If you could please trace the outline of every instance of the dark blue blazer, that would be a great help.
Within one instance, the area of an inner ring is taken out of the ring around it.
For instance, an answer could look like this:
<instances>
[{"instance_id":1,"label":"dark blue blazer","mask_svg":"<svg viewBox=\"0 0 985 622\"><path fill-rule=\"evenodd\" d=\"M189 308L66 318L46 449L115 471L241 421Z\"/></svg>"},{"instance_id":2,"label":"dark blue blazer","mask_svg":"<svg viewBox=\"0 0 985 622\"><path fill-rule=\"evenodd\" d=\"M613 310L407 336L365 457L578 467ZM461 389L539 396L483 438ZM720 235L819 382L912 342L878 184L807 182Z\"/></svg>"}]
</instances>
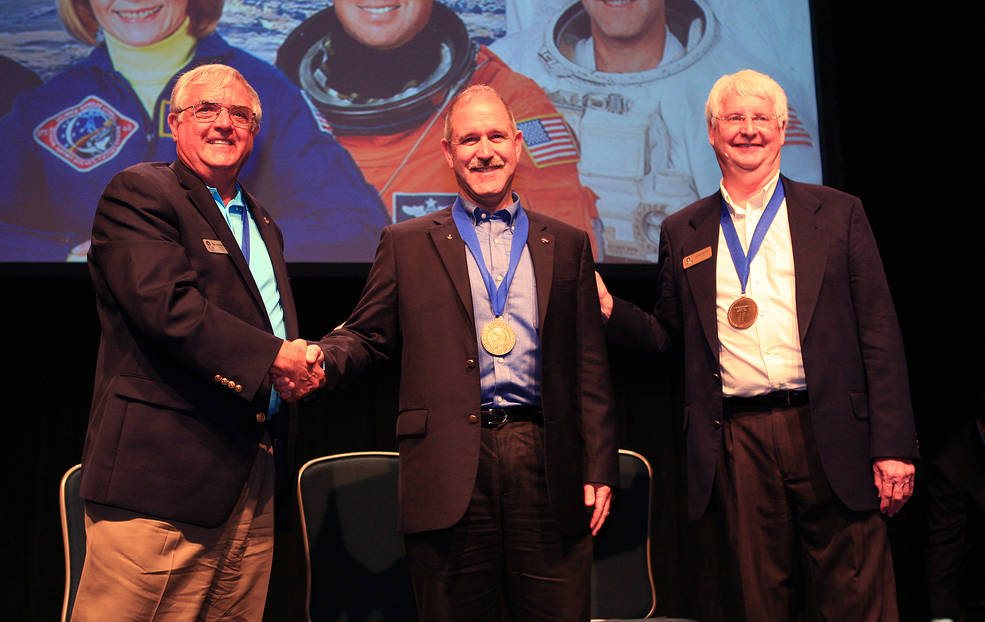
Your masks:
<instances>
[{"instance_id":1,"label":"dark blue blazer","mask_svg":"<svg viewBox=\"0 0 985 622\"><path fill-rule=\"evenodd\" d=\"M876 243L859 199L828 187L798 183L781 176L785 191L795 269L797 318L814 432L824 471L837 497L852 510L870 510L879 507L871 463L876 458L914 458L918 452L902 338ZM716 270L720 224L721 194L717 192L668 217L663 223L660 242L659 297L653 316L617 298L606 332L613 343L664 351L676 347L683 348L688 479L688 506L690 519L700 518L708 508L722 439L722 383L720 374L716 308ZM712 256L685 269L683 259L710 246Z\"/></svg>"}]
</instances>

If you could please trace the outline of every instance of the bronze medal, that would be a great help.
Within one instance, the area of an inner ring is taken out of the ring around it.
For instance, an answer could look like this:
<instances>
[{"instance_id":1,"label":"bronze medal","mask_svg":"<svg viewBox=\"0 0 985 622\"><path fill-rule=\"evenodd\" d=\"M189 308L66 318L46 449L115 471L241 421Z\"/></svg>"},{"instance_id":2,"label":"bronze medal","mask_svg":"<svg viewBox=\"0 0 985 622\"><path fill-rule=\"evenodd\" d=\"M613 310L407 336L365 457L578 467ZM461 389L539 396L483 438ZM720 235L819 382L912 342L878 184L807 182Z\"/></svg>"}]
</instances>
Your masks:
<instances>
[{"instance_id":1,"label":"bronze medal","mask_svg":"<svg viewBox=\"0 0 985 622\"><path fill-rule=\"evenodd\" d=\"M481 342L485 350L490 354L496 356L501 356L510 352L516 344L516 336L514 332L507 322L499 316L485 325L482 331L481 338Z\"/></svg>"},{"instance_id":2,"label":"bronze medal","mask_svg":"<svg viewBox=\"0 0 985 622\"><path fill-rule=\"evenodd\" d=\"M741 296L730 305L727 313L728 321L731 326L737 329L745 329L751 327L754 323L758 315L758 307L754 300L745 296Z\"/></svg>"}]
</instances>

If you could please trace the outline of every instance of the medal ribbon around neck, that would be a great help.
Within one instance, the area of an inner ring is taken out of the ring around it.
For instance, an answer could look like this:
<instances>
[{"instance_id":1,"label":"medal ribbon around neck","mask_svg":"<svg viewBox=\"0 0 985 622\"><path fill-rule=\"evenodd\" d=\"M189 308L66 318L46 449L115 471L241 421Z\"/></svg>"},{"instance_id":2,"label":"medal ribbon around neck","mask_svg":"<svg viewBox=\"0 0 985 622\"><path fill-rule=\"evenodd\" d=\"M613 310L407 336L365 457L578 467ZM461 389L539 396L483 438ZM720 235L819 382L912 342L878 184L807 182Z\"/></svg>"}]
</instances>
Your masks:
<instances>
[{"instance_id":1,"label":"medal ribbon around neck","mask_svg":"<svg viewBox=\"0 0 985 622\"><path fill-rule=\"evenodd\" d=\"M745 295L752 260L757 253L771 224L775 217L784 198L785 194L781 180L778 180L775 190L756 227L749 247L748 254L744 253L725 198L722 196L721 223L722 231L741 285L741 294Z\"/></svg>"},{"instance_id":2,"label":"medal ribbon around neck","mask_svg":"<svg viewBox=\"0 0 985 622\"><path fill-rule=\"evenodd\" d=\"M528 236L529 222L522 208L518 205L511 244L508 270L502 282L497 287L484 259L472 219L468 215L459 197L452 209L453 219L460 234L475 260L485 285L491 303L494 316L498 318L503 314L508 292L520 260Z\"/></svg>"}]
</instances>

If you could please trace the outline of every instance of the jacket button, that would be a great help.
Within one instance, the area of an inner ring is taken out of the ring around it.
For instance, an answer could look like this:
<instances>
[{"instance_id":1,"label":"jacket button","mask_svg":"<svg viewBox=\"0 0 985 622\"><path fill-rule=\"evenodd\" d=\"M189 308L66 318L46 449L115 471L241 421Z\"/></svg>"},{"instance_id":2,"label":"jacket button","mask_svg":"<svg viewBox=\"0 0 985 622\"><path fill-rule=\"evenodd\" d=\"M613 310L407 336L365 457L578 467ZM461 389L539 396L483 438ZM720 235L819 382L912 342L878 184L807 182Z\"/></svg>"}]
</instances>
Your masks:
<instances>
[{"instance_id":1,"label":"jacket button","mask_svg":"<svg viewBox=\"0 0 985 622\"><path fill-rule=\"evenodd\" d=\"M467 368L471 369L476 367L476 361L473 359L467 359L466 364Z\"/></svg>"},{"instance_id":2,"label":"jacket button","mask_svg":"<svg viewBox=\"0 0 985 622\"><path fill-rule=\"evenodd\" d=\"M471 424L475 424L479 422L479 417L478 415L474 413L470 413L469 416L469 421Z\"/></svg>"},{"instance_id":3,"label":"jacket button","mask_svg":"<svg viewBox=\"0 0 985 622\"><path fill-rule=\"evenodd\" d=\"M712 422L713 427L717 430L717 429L721 429L722 425L722 424L721 420L717 419L713 419Z\"/></svg>"},{"instance_id":4,"label":"jacket button","mask_svg":"<svg viewBox=\"0 0 985 622\"><path fill-rule=\"evenodd\" d=\"M262 412L258 412L256 415L256 419L258 423L262 423L265 422L266 418L266 414Z\"/></svg>"}]
</instances>

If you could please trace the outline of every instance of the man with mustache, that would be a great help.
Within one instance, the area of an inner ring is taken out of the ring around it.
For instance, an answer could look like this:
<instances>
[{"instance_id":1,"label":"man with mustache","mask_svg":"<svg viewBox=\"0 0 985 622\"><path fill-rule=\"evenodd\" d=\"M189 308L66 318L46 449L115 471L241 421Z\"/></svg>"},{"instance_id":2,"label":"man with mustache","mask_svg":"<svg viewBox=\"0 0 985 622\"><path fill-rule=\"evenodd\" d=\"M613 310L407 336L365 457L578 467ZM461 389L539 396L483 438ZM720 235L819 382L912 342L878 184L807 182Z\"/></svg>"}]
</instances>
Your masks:
<instances>
[{"instance_id":1,"label":"man with mustache","mask_svg":"<svg viewBox=\"0 0 985 622\"><path fill-rule=\"evenodd\" d=\"M258 94L234 68L216 64L200 66L182 75L175 84L168 122L176 142L177 160L137 164L117 174L104 191L96 212L88 258L102 331L92 405L83 453L80 495L85 501L87 552L71 619L76 622L111 620L134 622L224 620L260 621L263 612L273 552L275 471L286 479L285 467L293 414L271 388L271 374L283 375L285 386L317 386L324 380L318 348L297 338L297 320L284 256L283 237L266 210L240 184L237 177L252 150L262 115Z\"/></svg>"},{"instance_id":2,"label":"man with mustache","mask_svg":"<svg viewBox=\"0 0 985 622\"><path fill-rule=\"evenodd\" d=\"M901 335L875 241L859 199L833 189L794 181L780 173L780 156L788 128L785 91L768 76L747 69L718 79L706 103L707 133L722 172L720 190L664 220L660 238L659 299L653 316L610 295L598 279L609 340L625 347L658 350L683 348L689 518L696 520L712 507L722 512L739 578L747 621L800 620L805 602L800 553L806 554L819 612L824 620L894 621L898 619L894 576L884 516L896 515L913 492L914 464L918 451Z\"/></svg>"},{"instance_id":3,"label":"man with mustache","mask_svg":"<svg viewBox=\"0 0 985 622\"><path fill-rule=\"evenodd\" d=\"M524 208L512 185L524 139L500 94L487 86L473 86L460 93L449 105L441 148L460 190L452 207L385 228L363 295L344 326L321 339L329 388L337 386L392 356L401 357L399 408L396 427L399 452L399 525L404 535L419 619L470 622L497 619L502 607L517 621L587 621L593 536L604 523L618 469L610 382L588 233Z\"/></svg>"}]
</instances>

